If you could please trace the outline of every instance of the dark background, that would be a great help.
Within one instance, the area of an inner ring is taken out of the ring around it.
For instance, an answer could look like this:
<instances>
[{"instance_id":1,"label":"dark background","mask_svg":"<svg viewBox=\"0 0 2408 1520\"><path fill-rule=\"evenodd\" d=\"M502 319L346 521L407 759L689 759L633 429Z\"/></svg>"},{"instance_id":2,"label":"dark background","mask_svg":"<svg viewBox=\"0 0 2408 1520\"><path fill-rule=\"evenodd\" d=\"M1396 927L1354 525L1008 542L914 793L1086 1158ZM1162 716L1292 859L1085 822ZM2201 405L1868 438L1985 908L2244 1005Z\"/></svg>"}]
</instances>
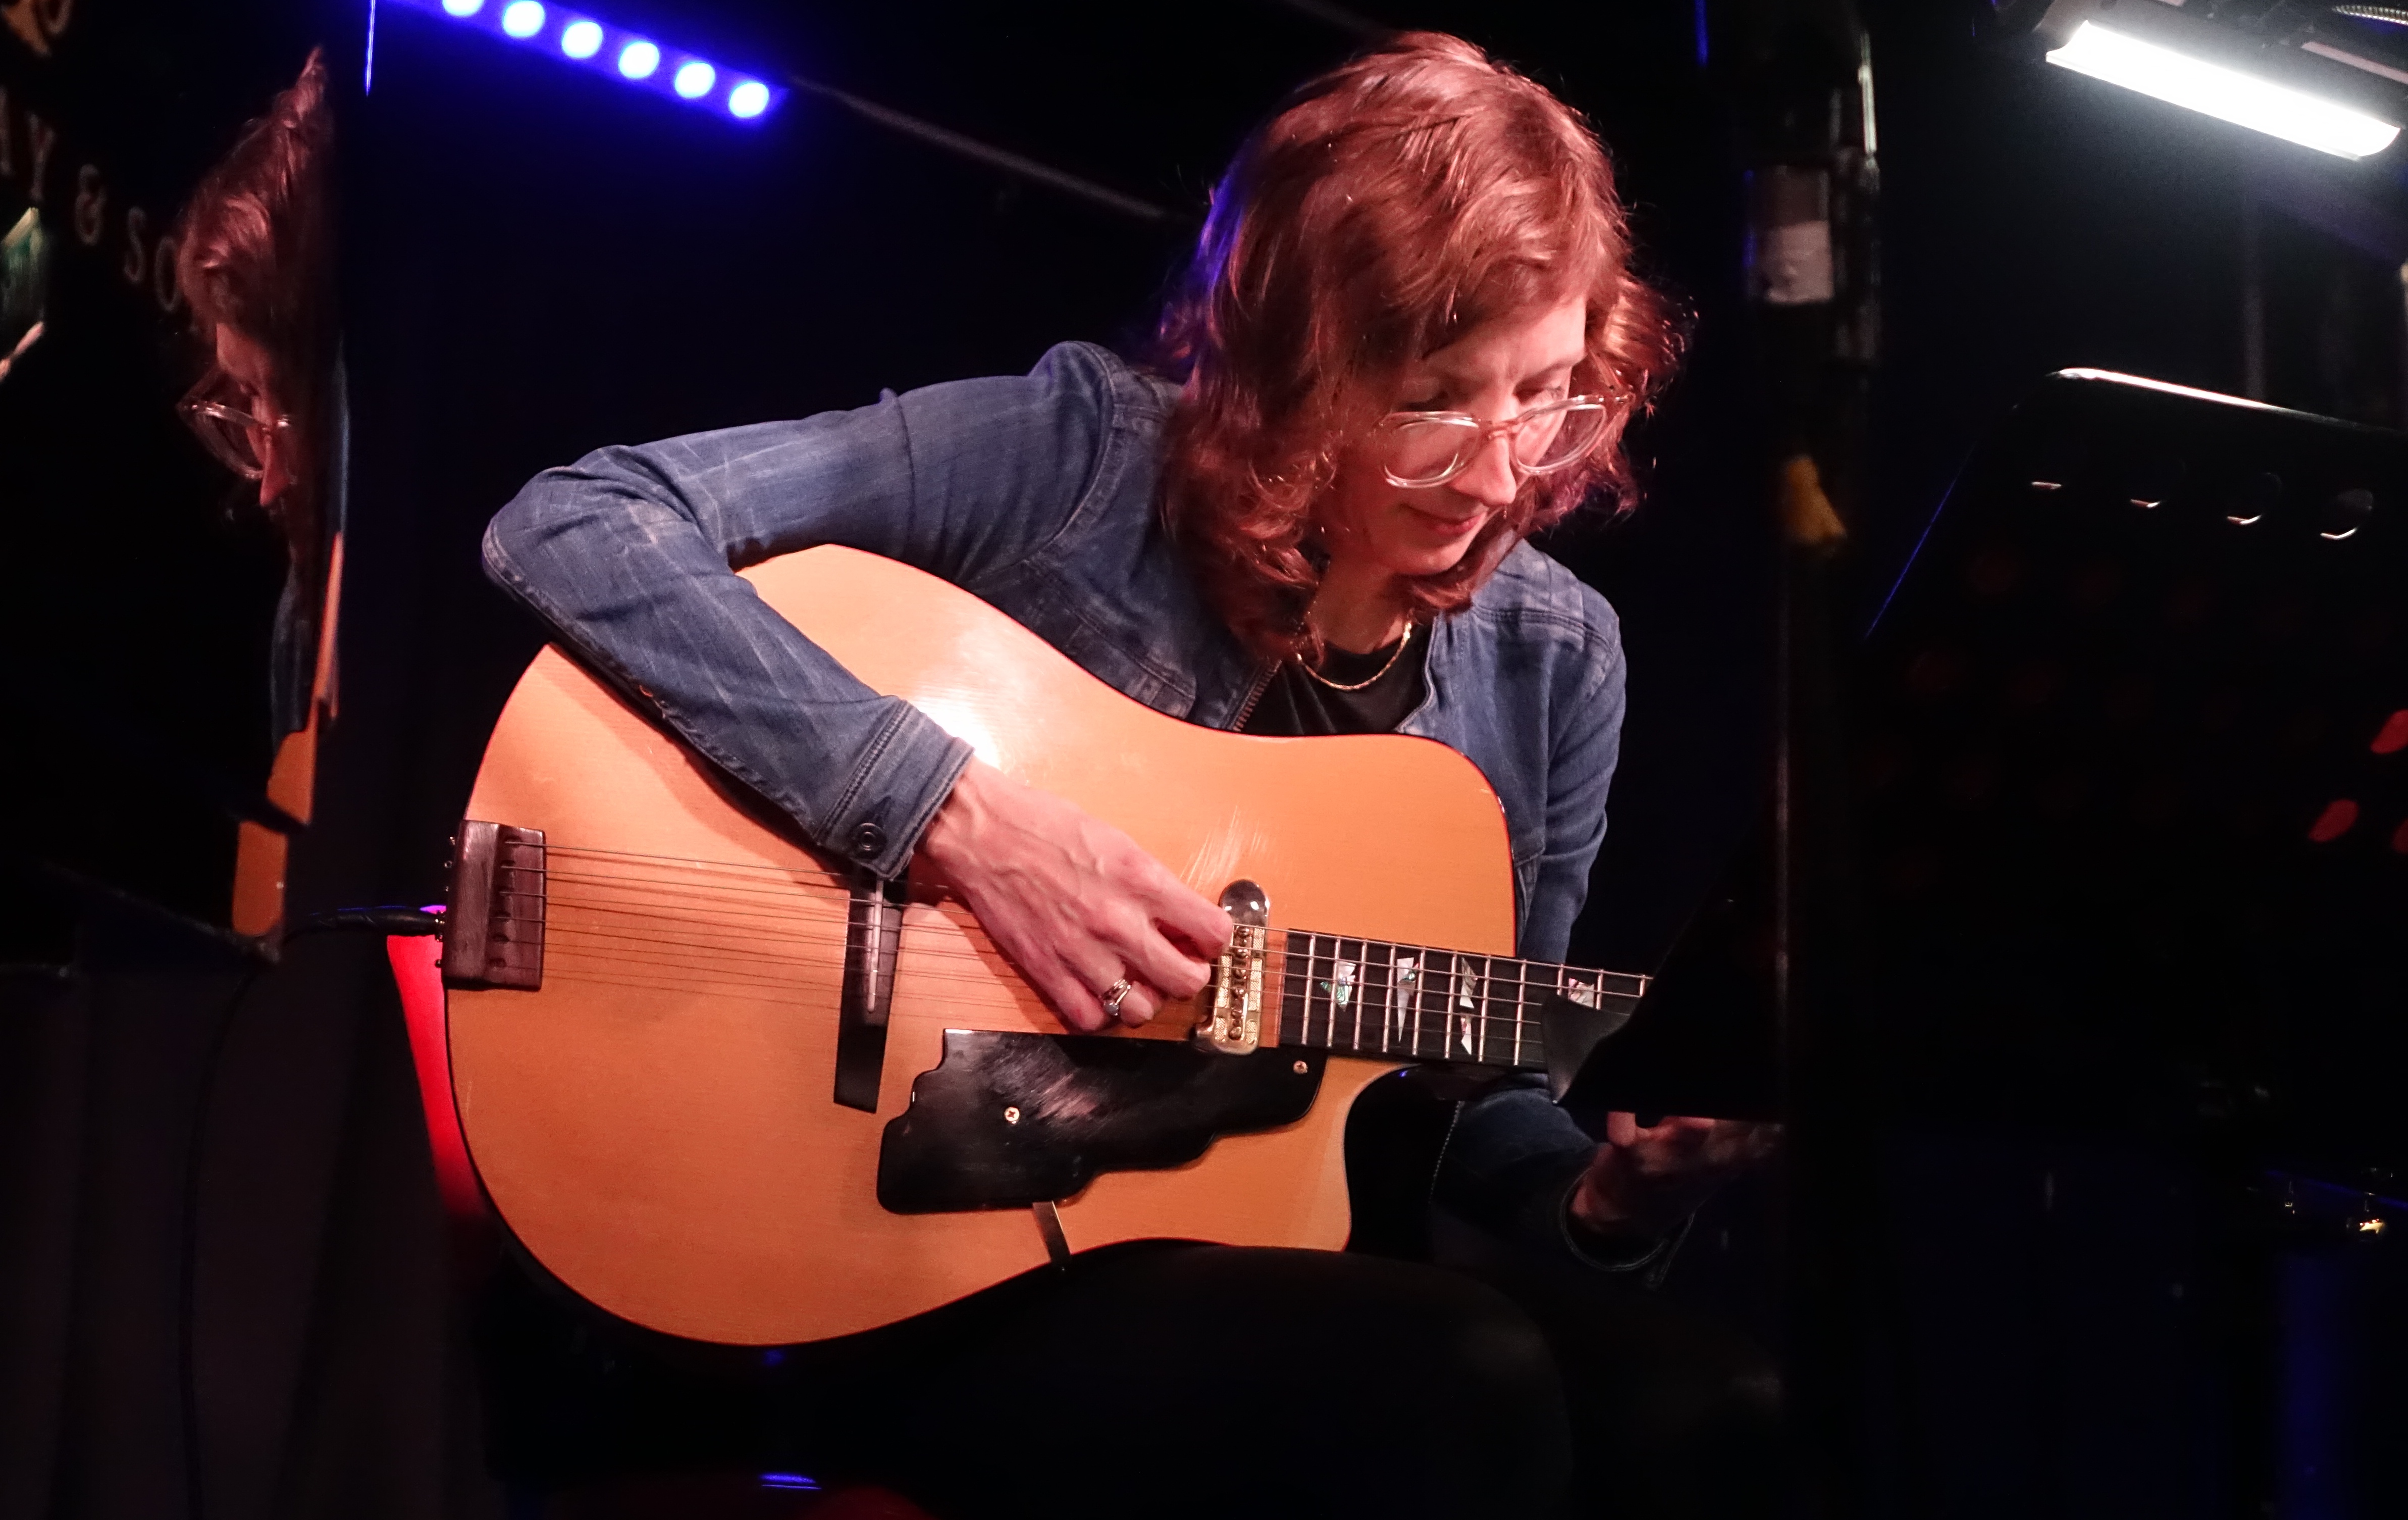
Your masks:
<instances>
[{"instance_id":1,"label":"dark background","mask_svg":"<svg viewBox=\"0 0 2408 1520\"><path fill-rule=\"evenodd\" d=\"M481 523L531 473L601 444L867 402L882 389L1025 367L1060 338L1138 339L1223 160L1283 91L1362 41L1312 7L1248 0L1173 13L1089 5L805 7L719 1L609 10L732 64L786 67L1167 207L1168 221L1144 222L959 160L802 93L758 130L739 129L411 11L383 9L371 93L345 101L347 346L354 427L341 717L322 755L320 821L295 855L294 910L431 900L485 731L539 635L483 584L475 552ZM0 1019L0 1514L495 1513L466 1339L380 947L335 936L298 940L272 971L145 917L79 904L84 977L56 977L30 939ZM2386 161L2348 168L1973 45L1980 6L1915 2L1875 12L1886 295L1874 486L1857 510L1854 582L1882 584L1977 436L2048 369L2105 366L2390 423L2400 417L2401 194ZM1621 609L1633 669L1624 761L1578 955L1618 968L1652 966L1756 817L1766 773L1771 566L1739 287L1739 182L1717 55L1729 18L1677 0L1582 7L1517 1L1382 7L1378 21L1454 28L1530 71L1590 114L1616 155L1648 269L1697 313L1687 373L1637 442L1652 489L1635 517L1568 528L1553 547ZM2229 1498L2233 1412L2204 1237L2212 1201L2179 1160L2104 1142L1956 1132L1899 1146L1883 1181L1914 1223L1865 1247L1897 1312L1885 1428L1893 1513L1968 1515L2218 1513ZM1762 1299L1758 1212L1736 1207L1703 1229L1684 1271L1698 1295ZM2286 1447L2318 1513L2357 1513L2346 1420ZM261 11L263 34L329 37L349 91L363 73L361 10ZM2346 1266L2307 1256L2300 1298L2361 1325ZM11 746L83 741L52 706L20 703ZM122 624L131 648L173 647L177 628L136 607ZM147 539L112 546L146 576L176 562ZM2292 1375L2309 1392L2349 1386L2329 1358ZM298 47L258 66L268 89L298 67ZM16 652L38 665L55 636L30 630ZM12 557L50 541L13 525Z\"/></svg>"}]
</instances>

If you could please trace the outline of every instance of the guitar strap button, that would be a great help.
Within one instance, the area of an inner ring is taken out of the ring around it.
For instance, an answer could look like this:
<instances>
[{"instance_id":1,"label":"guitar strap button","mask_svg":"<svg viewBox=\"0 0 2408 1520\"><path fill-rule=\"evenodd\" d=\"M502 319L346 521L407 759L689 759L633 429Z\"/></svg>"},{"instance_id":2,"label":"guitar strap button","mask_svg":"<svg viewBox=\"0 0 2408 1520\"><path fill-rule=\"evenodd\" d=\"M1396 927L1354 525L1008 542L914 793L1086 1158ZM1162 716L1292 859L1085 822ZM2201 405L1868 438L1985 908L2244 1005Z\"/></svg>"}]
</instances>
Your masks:
<instances>
[{"instance_id":1,"label":"guitar strap button","mask_svg":"<svg viewBox=\"0 0 2408 1520\"><path fill-rule=\"evenodd\" d=\"M873 822L865 822L858 825L853 835L852 853L856 859L867 861L874 859L885 850L887 840L885 833L881 825Z\"/></svg>"}]
</instances>

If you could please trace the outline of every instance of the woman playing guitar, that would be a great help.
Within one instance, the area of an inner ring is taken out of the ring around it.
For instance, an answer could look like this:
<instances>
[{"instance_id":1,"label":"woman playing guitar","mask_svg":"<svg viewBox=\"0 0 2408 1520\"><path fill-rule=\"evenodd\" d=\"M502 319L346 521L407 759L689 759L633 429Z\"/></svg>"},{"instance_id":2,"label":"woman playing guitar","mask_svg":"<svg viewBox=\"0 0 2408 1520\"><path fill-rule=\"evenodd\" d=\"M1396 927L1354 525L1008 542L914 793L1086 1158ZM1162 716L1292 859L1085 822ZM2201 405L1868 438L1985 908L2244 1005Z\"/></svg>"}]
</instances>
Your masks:
<instances>
[{"instance_id":1,"label":"woman playing guitar","mask_svg":"<svg viewBox=\"0 0 2408 1520\"><path fill-rule=\"evenodd\" d=\"M760 602L733 568L812 544L845 543L927 569L996 605L1125 695L1192 723L1263 735L1401 732L1440 740L1476 762L1504 803L1515 869L1521 956L1560 959L1601 839L1623 710L1623 652L1605 601L1524 540L1597 493L1631 499L1623 427L1670 376L1677 342L1665 303L1630 273L1624 217L1598 142L1550 93L1449 36L1402 36L1307 85L1239 151L1145 370L1085 344L1057 347L1027 376L942 384L860 409L601 452L533 480L488 531L488 569L599 672L824 850L885 878L911 870L953 891L1071 1029L1138 1024L1203 987L1231 923L1119 831L994 769L912 705L876 695ZM1093 1253L886 1329L796 1349L787 1359L791 1460L900 1487L943 1514L1552 1513L1570 1483L1581 1503L1704 1490L1670 1472L1701 1425L1631 1412L1677 1381L1711 1424L1730 1400L1612 1312L1528 1314L1469 1276L1363 1255L1145 1242ZM1518 1079L1460 1106L1435 1195L1606 1304L1664 1264L1685 1214L1764 1140L1744 1125L1613 1115L1601 1147Z\"/></svg>"}]
</instances>

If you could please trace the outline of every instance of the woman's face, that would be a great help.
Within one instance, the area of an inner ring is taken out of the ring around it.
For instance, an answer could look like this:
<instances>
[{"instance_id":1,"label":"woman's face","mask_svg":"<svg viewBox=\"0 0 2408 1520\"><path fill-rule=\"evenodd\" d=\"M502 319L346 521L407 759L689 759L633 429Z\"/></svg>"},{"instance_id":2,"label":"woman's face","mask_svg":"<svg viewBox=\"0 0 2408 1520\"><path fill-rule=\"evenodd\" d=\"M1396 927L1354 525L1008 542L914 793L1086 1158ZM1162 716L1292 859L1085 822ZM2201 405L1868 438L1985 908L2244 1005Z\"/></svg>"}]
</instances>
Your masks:
<instances>
[{"instance_id":1,"label":"woman's face","mask_svg":"<svg viewBox=\"0 0 2408 1520\"><path fill-rule=\"evenodd\" d=\"M230 324L221 323L215 329L216 363L239 387L244 398L240 409L256 417L270 418L285 414L276 389L275 365L265 348ZM264 469L259 483L261 505L274 504L294 482L277 428L259 428L251 430L251 444Z\"/></svg>"},{"instance_id":2,"label":"woman's face","mask_svg":"<svg viewBox=\"0 0 2408 1520\"><path fill-rule=\"evenodd\" d=\"M1335 483L1315 512L1330 559L1403 578L1440 574L1455 567L1486 523L1511 507L1524 481L1512 464L1507 437L1488 437L1470 466L1435 487L1398 487L1387 480L1377 437L1357 443L1341 455ZM1406 368L1394 409L1459 411L1494 423L1570 395L1573 370L1585 356L1586 297L1582 294L1545 309L1485 323Z\"/></svg>"}]
</instances>

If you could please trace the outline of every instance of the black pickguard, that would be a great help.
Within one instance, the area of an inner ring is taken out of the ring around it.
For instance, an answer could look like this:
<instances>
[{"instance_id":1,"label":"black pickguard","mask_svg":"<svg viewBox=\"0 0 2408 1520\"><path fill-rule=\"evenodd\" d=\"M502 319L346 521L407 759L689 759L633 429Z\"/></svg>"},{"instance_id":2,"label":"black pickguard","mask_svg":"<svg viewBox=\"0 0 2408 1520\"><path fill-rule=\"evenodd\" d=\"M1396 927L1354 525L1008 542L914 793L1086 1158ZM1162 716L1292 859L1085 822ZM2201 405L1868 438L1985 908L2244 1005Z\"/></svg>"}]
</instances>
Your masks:
<instances>
[{"instance_id":1,"label":"black pickguard","mask_svg":"<svg viewBox=\"0 0 2408 1520\"><path fill-rule=\"evenodd\" d=\"M1017 1207L1074 1196L1101 1171L1168 1169L1195 1159L1219 1136L1274 1128L1303 1117L1318 1094L1324 1058L1318 1052L1263 1050L1240 1057L1169 1040L950 1030L939 1066L914 1080L911 1108L886 1127L878 1174L878 1199L891 1212L918 1213Z\"/></svg>"}]
</instances>

